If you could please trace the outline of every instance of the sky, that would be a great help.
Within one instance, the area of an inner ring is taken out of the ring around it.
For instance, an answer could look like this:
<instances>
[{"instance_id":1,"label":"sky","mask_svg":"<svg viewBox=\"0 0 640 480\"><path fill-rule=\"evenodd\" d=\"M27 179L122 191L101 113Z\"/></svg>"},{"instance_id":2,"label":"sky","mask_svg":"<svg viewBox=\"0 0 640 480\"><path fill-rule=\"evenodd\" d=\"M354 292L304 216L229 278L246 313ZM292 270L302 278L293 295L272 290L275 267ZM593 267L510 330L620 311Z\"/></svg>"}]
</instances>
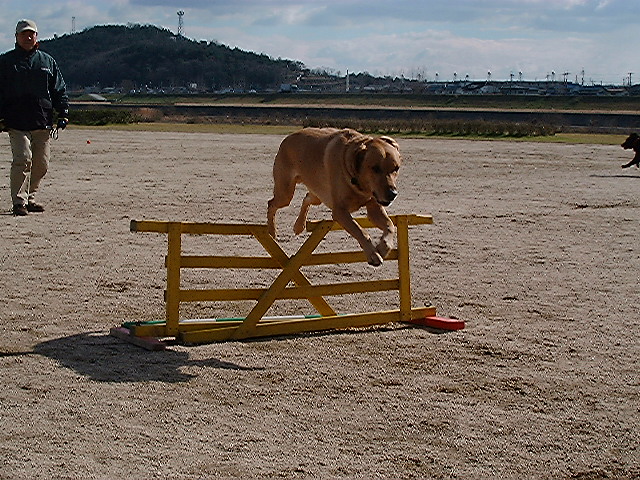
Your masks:
<instances>
[{"instance_id":1,"label":"sky","mask_svg":"<svg viewBox=\"0 0 640 480\"><path fill-rule=\"evenodd\" d=\"M365 72L378 76L417 78L432 81L469 80L564 80L592 83L617 84L640 83L640 49L638 43L640 16L640 0L276 0L42 0L0 1L0 52L14 48L15 23L23 17L37 21L40 39L77 32L99 25L150 24L178 33L178 11L183 11L183 35L189 39L211 41L272 57L301 61L306 67L340 74Z\"/></svg>"}]
</instances>

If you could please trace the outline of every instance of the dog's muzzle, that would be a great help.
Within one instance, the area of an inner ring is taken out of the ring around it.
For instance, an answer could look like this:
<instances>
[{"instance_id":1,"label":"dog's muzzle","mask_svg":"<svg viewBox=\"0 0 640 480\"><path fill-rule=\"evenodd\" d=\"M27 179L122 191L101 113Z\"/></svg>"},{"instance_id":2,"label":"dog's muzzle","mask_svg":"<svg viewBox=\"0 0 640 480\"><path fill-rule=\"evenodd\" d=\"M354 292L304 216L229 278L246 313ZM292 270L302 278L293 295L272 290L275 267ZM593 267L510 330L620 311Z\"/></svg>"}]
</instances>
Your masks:
<instances>
[{"instance_id":1,"label":"dog's muzzle","mask_svg":"<svg viewBox=\"0 0 640 480\"><path fill-rule=\"evenodd\" d=\"M379 204L385 207L389 206L395 199L398 195L398 191L394 189L389 189L386 194L384 199L380 199L374 192L374 196Z\"/></svg>"}]
</instances>

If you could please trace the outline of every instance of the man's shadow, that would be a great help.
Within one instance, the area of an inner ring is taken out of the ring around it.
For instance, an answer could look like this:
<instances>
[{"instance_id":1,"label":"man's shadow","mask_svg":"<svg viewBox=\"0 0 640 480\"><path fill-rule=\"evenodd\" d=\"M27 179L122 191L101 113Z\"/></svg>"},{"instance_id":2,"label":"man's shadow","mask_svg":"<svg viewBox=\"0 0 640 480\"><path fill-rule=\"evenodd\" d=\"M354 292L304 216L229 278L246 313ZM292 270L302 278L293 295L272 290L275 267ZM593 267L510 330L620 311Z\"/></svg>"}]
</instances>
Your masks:
<instances>
[{"instance_id":1,"label":"man's shadow","mask_svg":"<svg viewBox=\"0 0 640 480\"><path fill-rule=\"evenodd\" d=\"M89 332L43 342L35 346L33 353L53 359L61 365L96 381L119 383L156 381L170 383L186 382L197 376L181 371L184 367L196 366L220 369L243 370L257 370L252 367L246 367L217 359L190 360L187 352L168 349L156 352L149 351L122 341L101 332Z\"/></svg>"}]
</instances>

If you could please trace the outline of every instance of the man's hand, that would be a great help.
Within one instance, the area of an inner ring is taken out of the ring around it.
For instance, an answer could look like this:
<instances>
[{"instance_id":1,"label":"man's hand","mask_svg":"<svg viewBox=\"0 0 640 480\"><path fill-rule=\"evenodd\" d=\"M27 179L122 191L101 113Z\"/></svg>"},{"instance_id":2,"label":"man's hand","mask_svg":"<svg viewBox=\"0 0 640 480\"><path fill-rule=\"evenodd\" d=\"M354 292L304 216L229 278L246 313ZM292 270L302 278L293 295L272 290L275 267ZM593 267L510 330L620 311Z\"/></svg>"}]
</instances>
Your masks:
<instances>
[{"instance_id":1,"label":"man's hand","mask_svg":"<svg viewBox=\"0 0 640 480\"><path fill-rule=\"evenodd\" d=\"M66 118L59 118L57 122L57 128L63 130L65 129L68 123L68 119Z\"/></svg>"}]
</instances>

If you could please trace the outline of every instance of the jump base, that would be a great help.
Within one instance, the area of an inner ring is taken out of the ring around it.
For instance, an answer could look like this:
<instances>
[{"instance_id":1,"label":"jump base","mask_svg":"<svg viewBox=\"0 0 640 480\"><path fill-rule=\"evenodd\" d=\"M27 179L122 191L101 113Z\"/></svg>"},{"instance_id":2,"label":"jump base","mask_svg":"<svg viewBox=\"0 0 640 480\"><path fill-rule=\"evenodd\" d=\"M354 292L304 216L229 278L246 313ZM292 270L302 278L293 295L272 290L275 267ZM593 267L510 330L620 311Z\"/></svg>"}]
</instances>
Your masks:
<instances>
[{"instance_id":1,"label":"jump base","mask_svg":"<svg viewBox=\"0 0 640 480\"><path fill-rule=\"evenodd\" d=\"M342 229L340 225L331 220L307 222L306 229L311 233L295 254L289 256L269 234L266 225L246 224L218 224L183 222L131 221L130 231L164 233L168 235L168 253L165 260L167 272L167 286L165 292L165 321L126 323L119 329L113 329L112 334L148 349L160 349L164 342L148 340L172 337L180 343L193 344L297 334L301 333L366 327L397 322L425 325L426 318L436 318L436 310L434 306L412 307L409 265L409 225L432 224L431 216L409 215L390 216L397 229L397 247L390 252L384 262L397 261L398 278L319 285L312 285L301 270L303 266L331 265L366 261L363 251L323 253L312 253L329 232ZM277 269L281 270L268 288L195 290L182 289L180 284L181 272L183 268L245 269ZM181 239L183 234L248 235L253 236L264 248L269 256L183 256ZM391 291L398 291L399 309L350 314L338 314L324 296ZM186 302L227 302L252 299L256 303L246 317L229 319L180 320L180 304ZM265 315L276 300L307 299L319 314L305 317L269 317ZM364 228L374 227L367 218L356 218L357 222Z\"/></svg>"},{"instance_id":2,"label":"jump base","mask_svg":"<svg viewBox=\"0 0 640 480\"><path fill-rule=\"evenodd\" d=\"M157 338L146 336L135 336L130 329L123 327L115 327L110 330L110 335L119 339L151 351L160 351L166 349L166 344Z\"/></svg>"}]
</instances>

